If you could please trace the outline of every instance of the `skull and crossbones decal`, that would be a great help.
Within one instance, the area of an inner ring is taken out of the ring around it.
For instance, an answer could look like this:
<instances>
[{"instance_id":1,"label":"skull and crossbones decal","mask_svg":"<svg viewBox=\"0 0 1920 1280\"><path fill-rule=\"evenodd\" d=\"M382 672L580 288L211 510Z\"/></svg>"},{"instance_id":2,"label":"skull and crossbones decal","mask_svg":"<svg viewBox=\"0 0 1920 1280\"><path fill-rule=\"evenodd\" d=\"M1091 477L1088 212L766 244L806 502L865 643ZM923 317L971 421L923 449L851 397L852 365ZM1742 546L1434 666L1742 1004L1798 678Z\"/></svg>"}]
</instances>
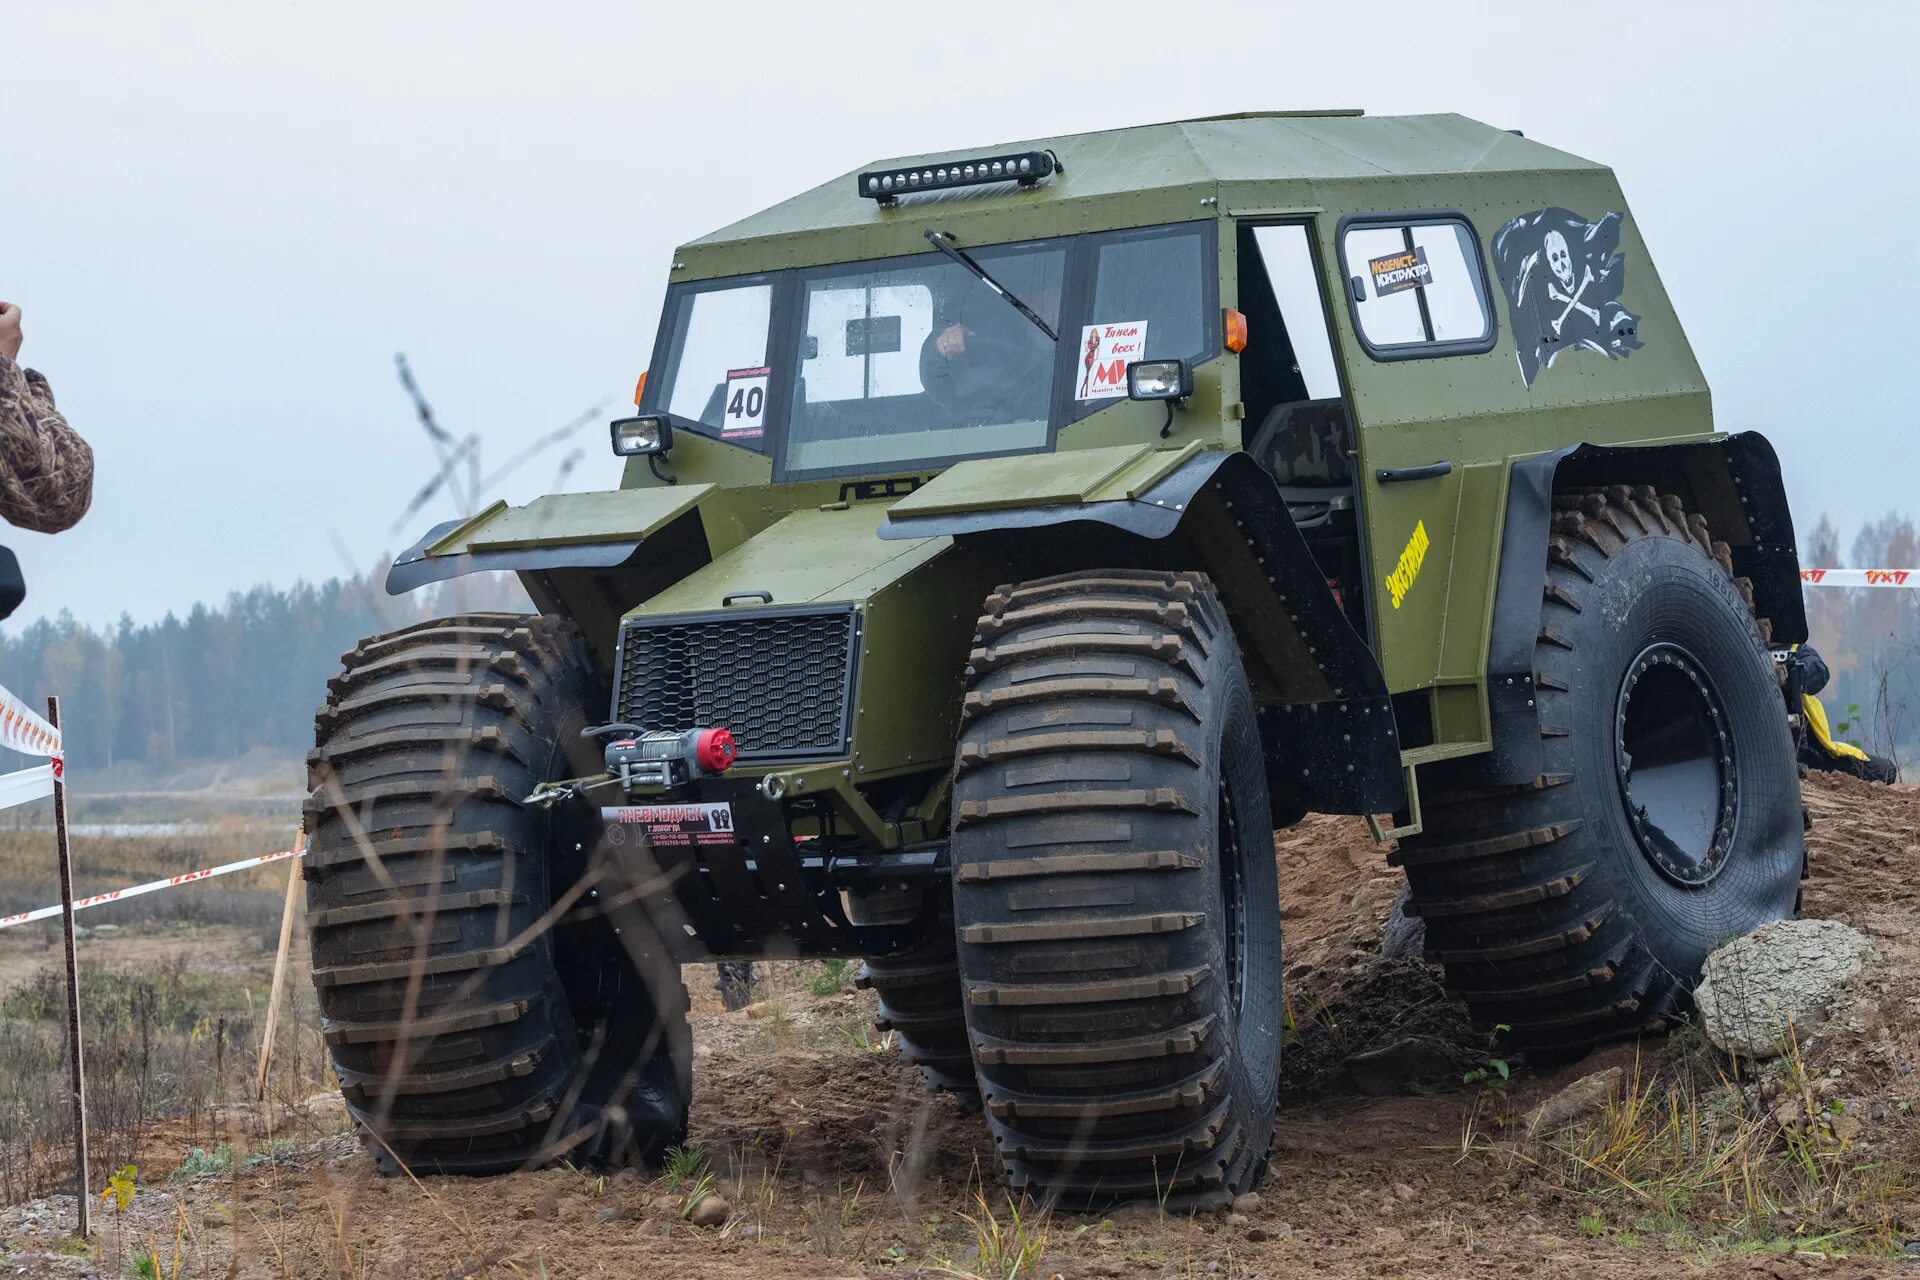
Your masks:
<instances>
[{"instance_id":1,"label":"skull and crossbones decal","mask_svg":"<svg viewBox=\"0 0 1920 1280\"><path fill-rule=\"evenodd\" d=\"M1594 276L1591 267L1586 268L1578 287L1574 286L1571 252L1564 236L1557 230L1547 232L1544 243L1547 260L1561 287L1557 288L1550 282L1546 288L1547 295L1555 301L1566 304L1564 309L1551 322L1556 337L1562 333L1567 318L1576 310L1586 315L1597 325L1601 319L1600 309L1583 304L1580 299L1593 282Z\"/></svg>"},{"instance_id":2,"label":"skull and crossbones decal","mask_svg":"<svg viewBox=\"0 0 1920 1280\"><path fill-rule=\"evenodd\" d=\"M1619 301L1625 281L1624 253L1619 250L1621 213L1608 213L1595 222L1564 209L1545 209L1510 220L1492 238L1493 256L1508 301L1523 380L1529 385L1566 350L1585 349L1621 359L1643 345L1637 337L1638 318Z\"/></svg>"}]
</instances>

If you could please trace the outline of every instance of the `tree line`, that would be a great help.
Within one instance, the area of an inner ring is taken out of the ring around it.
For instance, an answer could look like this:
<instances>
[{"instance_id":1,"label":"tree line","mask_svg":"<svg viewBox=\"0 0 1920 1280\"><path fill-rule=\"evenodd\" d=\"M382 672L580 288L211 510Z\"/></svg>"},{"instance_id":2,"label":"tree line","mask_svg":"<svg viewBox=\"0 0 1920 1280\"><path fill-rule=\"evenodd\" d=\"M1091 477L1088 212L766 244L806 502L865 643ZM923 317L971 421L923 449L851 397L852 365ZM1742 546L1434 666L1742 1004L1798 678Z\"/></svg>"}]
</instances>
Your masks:
<instances>
[{"instance_id":1,"label":"tree line","mask_svg":"<svg viewBox=\"0 0 1920 1280\"><path fill-rule=\"evenodd\" d=\"M183 617L171 612L159 621L137 624L125 614L110 628L80 624L67 613L0 634L0 684L40 711L49 692L60 695L68 762L79 771L134 761L163 769L187 760L233 758L260 747L303 753L312 743L314 714L344 651L364 637L428 617L473 610L525 611L531 607L516 581L508 575L475 575L395 598L385 594L385 565L368 574L281 589L263 585L229 596L223 605L195 604Z\"/></svg>"},{"instance_id":2,"label":"tree line","mask_svg":"<svg viewBox=\"0 0 1920 1280\"><path fill-rule=\"evenodd\" d=\"M83 625L66 615L0 634L0 683L39 710L48 692L61 694L70 762L82 770L135 761L164 769L185 760L231 758L261 747L303 754L312 741L313 715L344 650L368 635L421 619L469 610L525 611L531 607L511 575L474 575L398 598L385 595L383 566L367 575L278 589L264 585L229 596L223 605L196 604L186 613L139 625L125 615L110 629ZM1812 638L1835 677L1823 698L1842 736L1908 764L1920 755L1920 591L1818 588L1806 592ZM1827 567L1920 567L1920 534L1912 518L1892 513L1863 525L1844 556L1836 528L1824 516L1804 537L1802 564Z\"/></svg>"},{"instance_id":3,"label":"tree line","mask_svg":"<svg viewBox=\"0 0 1920 1280\"><path fill-rule=\"evenodd\" d=\"M1834 676L1830 688L1820 695L1839 737L1895 759L1911 775L1920 758L1920 590L1822 587L1805 591L1811 641L1825 658ZM1912 517L1891 513L1865 523L1852 540L1849 556L1843 557L1838 531L1825 516L1803 538L1802 564L1809 567L1920 569L1920 531Z\"/></svg>"}]
</instances>

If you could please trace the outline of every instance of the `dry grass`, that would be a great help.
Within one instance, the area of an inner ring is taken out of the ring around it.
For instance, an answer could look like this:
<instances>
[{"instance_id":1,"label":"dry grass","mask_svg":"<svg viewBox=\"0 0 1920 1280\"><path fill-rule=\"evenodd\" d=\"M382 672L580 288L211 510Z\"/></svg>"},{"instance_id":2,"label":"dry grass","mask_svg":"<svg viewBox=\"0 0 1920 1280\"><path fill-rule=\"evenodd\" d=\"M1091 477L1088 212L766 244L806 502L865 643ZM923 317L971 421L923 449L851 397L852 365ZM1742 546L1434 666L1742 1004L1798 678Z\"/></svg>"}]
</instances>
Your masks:
<instances>
[{"instance_id":1,"label":"dry grass","mask_svg":"<svg viewBox=\"0 0 1920 1280\"><path fill-rule=\"evenodd\" d=\"M169 1139L215 1151L227 1139L225 1116L231 1105L251 1091L267 983L264 976L205 972L178 961L168 966L130 971L82 970L81 1001L85 1042L92 1182L102 1187L109 1172L146 1160L151 1138L158 1126L169 1122ZM70 1187L71 1119L65 1037L66 1001L64 973L48 967L0 999L0 1078L8 1082L0 1101L0 1199L12 1204ZM314 1028L312 989L290 982L278 1033L270 1093L284 1106L324 1088L325 1068Z\"/></svg>"},{"instance_id":2,"label":"dry grass","mask_svg":"<svg viewBox=\"0 0 1920 1280\"><path fill-rule=\"evenodd\" d=\"M289 847L296 829L291 822L242 818L183 823L167 834L74 834L75 894L82 897ZM286 872L283 864L270 864L233 874L184 894L161 892L89 909L76 919L85 928L160 922L177 925L225 924L264 925L277 924ZM58 903L59 886L54 840L50 827L0 826L0 915ZM58 923L52 920L19 931L51 944L58 935ZM97 824L75 817L82 831Z\"/></svg>"},{"instance_id":3,"label":"dry grass","mask_svg":"<svg viewBox=\"0 0 1920 1280\"><path fill-rule=\"evenodd\" d=\"M1535 1170L1578 1200L1578 1227L1585 1235L1630 1245L1650 1241L1702 1253L1767 1250L1882 1255L1899 1251L1910 1171L1858 1149L1836 1103L1821 1099L1795 1042L1773 1067L1765 1087L1701 1048L1691 1049L1684 1043L1656 1070L1637 1055L1625 1082L1596 1115L1553 1132L1504 1142L1487 1135L1516 1125L1515 1118L1475 1109L1462 1136L1462 1154Z\"/></svg>"},{"instance_id":4,"label":"dry grass","mask_svg":"<svg viewBox=\"0 0 1920 1280\"><path fill-rule=\"evenodd\" d=\"M102 1186L109 1172L147 1161L156 1131L211 1152L230 1142L229 1112L251 1089L286 878L286 864L272 864L187 890L153 894L89 910L79 916L81 993L93 1186ZM65 1037L66 997L57 919L0 932L0 959L8 976L0 985L0 1139L0 1201L9 1204L68 1189L71 1175L71 1119ZM184 825L152 835L104 834L74 836L76 892L84 896L284 847L294 833L289 822L234 818ZM283 1105L320 1091L327 1077L309 983L288 982L269 1093ZM15 824L0 830L0 912L43 905L59 898L53 833ZM166 941L180 931L207 924L243 925L233 956L216 956L193 945ZM164 1275L170 1250L158 1247L154 1258ZM83 823L97 816L83 809L76 820Z\"/></svg>"},{"instance_id":5,"label":"dry grass","mask_svg":"<svg viewBox=\"0 0 1920 1280\"><path fill-rule=\"evenodd\" d=\"M1051 1220L1050 1210L1035 1211L1031 1205L1007 1193L1004 1217L984 1193L975 1193L976 1212L960 1215L973 1231L973 1257L963 1266L945 1260L937 1272L974 1280L1023 1280L1040 1275L1046 1253Z\"/></svg>"}]
</instances>

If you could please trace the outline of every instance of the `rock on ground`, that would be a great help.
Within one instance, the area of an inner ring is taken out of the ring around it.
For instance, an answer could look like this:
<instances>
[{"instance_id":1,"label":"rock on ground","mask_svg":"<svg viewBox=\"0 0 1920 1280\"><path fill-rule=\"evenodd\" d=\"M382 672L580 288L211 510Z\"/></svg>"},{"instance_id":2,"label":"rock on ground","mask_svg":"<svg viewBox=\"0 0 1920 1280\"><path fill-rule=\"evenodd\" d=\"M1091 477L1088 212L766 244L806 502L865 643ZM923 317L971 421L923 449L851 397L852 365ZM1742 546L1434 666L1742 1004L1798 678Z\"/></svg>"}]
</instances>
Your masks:
<instances>
[{"instance_id":1,"label":"rock on ground","mask_svg":"<svg viewBox=\"0 0 1920 1280\"><path fill-rule=\"evenodd\" d=\"M1411 898L1410 890L1403 887L1382 929L1381 944L1381 957L1392 960L1422 960L1425 944L1425 921L1410 912Z\"/></svg>"},{"instance_id":2,"label":"rock on ground","mask_svg":"<svg viewBox=\"0 0 1920 1280\"><path fill-rule=\"evenodd\" d=\"M1558 1128L1604 1108L1607 1103L1620 1089L1624 1078L1624 1071L1619 1065L1579 1078L1549 1098L1532 1112L1527 1125L1529 1133Z\"/></svg>"},{"instance_id":3,"label":"rock on ground","mask_svg":"<svg viewBox=\"0 0 1920 1280\"><path fill-rule=\"evenodd\" d=\"M688 1220L698 1227L718 1227L724 1225L731 1215L731 1205L717 1194L707 1194L698 1199L687 1214Z\"/></svg>"},{"instance_id":4,"label":"rock on ground","mask_svg":"<svg viewBox=\"0 0 1920 1280\"><path fill-rule=\"evenodd\" d=\"M1790 1025L1798 1037L1817 1029L1831 1012L1840 986L1859 972L1873 951L1866 938L1846 925L1826 920L1790 920L1767 923L1715 951L1706 961L1703 979L1694 996L1707 1038L1722 1050L1756 1059L1774 1057L1784 1050Z\"/></svg>"}]
</instances>

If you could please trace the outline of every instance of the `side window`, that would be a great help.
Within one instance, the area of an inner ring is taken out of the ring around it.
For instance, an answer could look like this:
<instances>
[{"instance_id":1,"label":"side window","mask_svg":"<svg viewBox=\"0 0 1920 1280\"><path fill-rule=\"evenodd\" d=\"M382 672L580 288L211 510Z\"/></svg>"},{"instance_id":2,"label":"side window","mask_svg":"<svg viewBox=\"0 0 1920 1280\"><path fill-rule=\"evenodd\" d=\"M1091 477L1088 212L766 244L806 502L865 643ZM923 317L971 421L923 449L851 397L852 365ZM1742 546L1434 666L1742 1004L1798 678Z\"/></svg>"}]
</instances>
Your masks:
<instances>
[{"instance_id":1,"label":"side window","mask_svg":"<svg viewBox=\"0 0 1920 1280\"><path fill-rule=\"evenodd\" d=\"M1378 219L1342 224L1340 250L1354 324L1368 353L1378 360L1484 352L1493 346L1495 330L1484 268L1476 235L1463 217L1430 216L1404 220Z\"/></svg>"},{"instance_id":2,"label":"side window","mask_svg":"<svg viewBox=\"0 0 1920 1280\"><path fill-rule=\"evenodd\" d=\"M1126 395L1125 365L1140 360L1183 358L1194 366L1213 354L1213 336L1218 328L1217 311L1212 305L1217 270L1211 246L1211 223L1107 234L1093 238L1089 307L1081 330L1060 333L1060 342L1074 344L1069 419L1078 419Z\"/></svg>"},{"instance_id":3,"label":"side window","mask_svg":"<svg viewBox=\"0 0 1920 1280\"><path fill-rule=\"evenodd\" d=\"M1315 400L1339 398L1340 392L1328 321L1306 227L1300 224L1255 226L1253 234L1292 349L1294 366L1304 386L1305 399Z\"/></svg>"},{"instance_id":4,"label":"side window","mask_svg":"<svg viewBox=\"0 0 1920 1280\"><path fill-rule=\"evenodd\" d=\"M763 450L772 285L763 283L726 284L684 291L674 309L659 391L650 393L653 407L664 410L683 425L752 450Z\"/></svg>"}]
</instances>

